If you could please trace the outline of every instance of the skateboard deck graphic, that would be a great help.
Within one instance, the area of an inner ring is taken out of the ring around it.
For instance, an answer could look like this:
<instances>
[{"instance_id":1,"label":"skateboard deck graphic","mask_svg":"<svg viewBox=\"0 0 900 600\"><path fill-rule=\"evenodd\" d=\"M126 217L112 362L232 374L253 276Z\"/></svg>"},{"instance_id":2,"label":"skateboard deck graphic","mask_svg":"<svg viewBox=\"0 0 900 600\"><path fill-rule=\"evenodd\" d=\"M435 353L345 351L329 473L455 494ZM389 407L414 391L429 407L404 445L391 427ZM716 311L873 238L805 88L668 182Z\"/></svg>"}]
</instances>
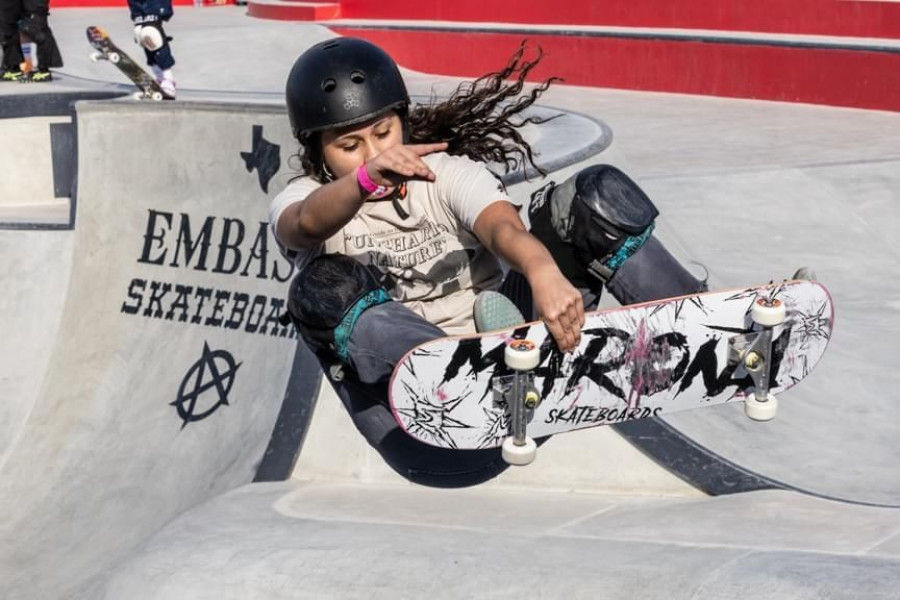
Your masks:
<instances>
[{"instance_id":1,"label":"skateboard deck graphic","mask_svg":"<svg viewBox=\"0 0 900 600\"><path fill-rule=\"evenodd\" d=\"M511 330L437 339L412 349L395 368L390 383L390 401L396 420L409 435L431 445L462 450L501 446L511 435L512 411L508 383L513 371L503 357L510 340L521 340L539 354L536 367L525 370L532 404L523 418L530 438L745 399L756 399L753 372L770 396L785 391L808 376L825 351L833 326L833 305L828 291L813 281L787 281L781 284L687 296L587 314L579 347L574 353L560 354L542 322L528 323ZM763 327L750 316L755 303L783 305L780 324ZM750 348L748 344L757 337L770 345ZM759 336L763 328L770 333L769 339Z\"/></svg>"},{"instance_id":2,"label":"skateboard deck graphic","mask_svg":"<svg viewBox=\"0 0 900 600\"><path fill-rule=\"evenodd\" d=\"M95 50L90 56L92 61L107 60L117 67L122 73L138 87L140 91L135 97L144 99L161 100L174 98L163 91L158 82L127 54L114 44L106 31L102 28L90 25L86 30L87 39Z\"/></svg>"}]
</instances>

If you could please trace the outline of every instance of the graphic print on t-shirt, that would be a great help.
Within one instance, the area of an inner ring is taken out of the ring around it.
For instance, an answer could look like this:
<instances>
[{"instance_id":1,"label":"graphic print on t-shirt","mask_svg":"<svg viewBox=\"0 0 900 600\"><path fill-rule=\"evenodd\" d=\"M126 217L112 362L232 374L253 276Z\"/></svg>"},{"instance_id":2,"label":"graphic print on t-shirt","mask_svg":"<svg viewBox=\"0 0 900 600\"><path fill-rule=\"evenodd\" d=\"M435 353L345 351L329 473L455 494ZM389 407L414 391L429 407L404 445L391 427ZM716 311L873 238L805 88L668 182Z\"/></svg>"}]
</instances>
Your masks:
<instances>
[{"instance_id":1,"label":"graphic print on t-shirt","mask_svg":"<svg viewBox=\"0 0 900 600\"><path fill-rule=\"evenodd\" d=\"M416 229L406 230L395 228L385 231L344 236L347 252L377 270L375 274L381 284L399 300L409 300L441 297L461 289L468 281L462 282L462 278L470 279L469 268L477 253L474 249L464 248L445 224L437 223L426 217L421 220Z\"/></svg>"}]
</instances>

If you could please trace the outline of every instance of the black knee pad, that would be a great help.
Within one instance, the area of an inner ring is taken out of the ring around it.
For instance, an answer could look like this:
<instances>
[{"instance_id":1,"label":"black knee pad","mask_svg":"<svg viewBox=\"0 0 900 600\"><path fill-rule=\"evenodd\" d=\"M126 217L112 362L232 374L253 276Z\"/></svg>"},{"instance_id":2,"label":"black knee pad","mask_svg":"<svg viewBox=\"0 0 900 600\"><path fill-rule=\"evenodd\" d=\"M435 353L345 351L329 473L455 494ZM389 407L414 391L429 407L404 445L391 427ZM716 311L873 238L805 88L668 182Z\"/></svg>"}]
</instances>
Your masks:
<instances>
[{"instance_id":1,"label":"black knee pad","mask_svg":"<svg viewBox=\"0 0 900 600\"><path fill-rule=\"evenodd\" d=\"M42 44L49 36L49 28L47 15L36 13L32 13L22 19L19 29L23 33L27 34L35 44Z\"/></svg>"},{"instance_id":2,"label":"black knee pad","mask_svg":"<svg viewBox=\"0 0 900 600\"><path fill-rule=\"evenodd\" d=\"M533 193L529 213L532 231L551 251L565 274L576 283L588 283L591 277L607 282L625 260L641 247L652 231L658 211L649 198L632 180L619 170L609 165L595 165L582 170L559 185L551 183Z\"/></svg>"},{"instance_id":3,"label":"black knee pad","mask_svg":"<svg viewBox=\"0 0 900 600\"><path fill-rule=\"evenodd\" d=\"M303 338L318 355L330 359L336 358L347 363L347 346L352 328L359 316L365 309L392 300L388 294L369 270L359 262L344 255L326 254L315 258L294 278L289 288L288 309L294 324Z\"/></svg>"},{"instance_id":4,"label":"black knee pad","mask_svg":"<svg viewBox=\"0 0 900 600\"><path fill-rule=\"evenodd\" d=\"M19 40L19 30L16 25L0 24L0 48L4 47L15 40L17 44ZM1 50L0 54L2 54Z\"/></svg>"}]
</instances>

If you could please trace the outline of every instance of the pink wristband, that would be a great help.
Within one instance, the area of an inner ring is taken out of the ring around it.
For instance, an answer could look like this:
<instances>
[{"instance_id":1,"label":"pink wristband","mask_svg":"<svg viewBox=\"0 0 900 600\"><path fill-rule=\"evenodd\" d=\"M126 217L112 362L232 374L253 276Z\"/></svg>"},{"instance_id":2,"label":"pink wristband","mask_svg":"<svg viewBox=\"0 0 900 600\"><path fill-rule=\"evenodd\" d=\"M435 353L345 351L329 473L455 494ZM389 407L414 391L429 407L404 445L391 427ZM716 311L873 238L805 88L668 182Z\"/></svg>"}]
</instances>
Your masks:
<instances>
[{"instance_id":1,"label":"pink wristband","mask_svg":"<svg viewBox=\"0 0 900 600\"><path fill-rule=\"evenodd\" d=\"M385 195L389 189L387 186L379 185L372 181L370 177L368 176L365 163L356 170L357 181L361 188L368 194L378 197Z\"/></svg>"}]
</instances>

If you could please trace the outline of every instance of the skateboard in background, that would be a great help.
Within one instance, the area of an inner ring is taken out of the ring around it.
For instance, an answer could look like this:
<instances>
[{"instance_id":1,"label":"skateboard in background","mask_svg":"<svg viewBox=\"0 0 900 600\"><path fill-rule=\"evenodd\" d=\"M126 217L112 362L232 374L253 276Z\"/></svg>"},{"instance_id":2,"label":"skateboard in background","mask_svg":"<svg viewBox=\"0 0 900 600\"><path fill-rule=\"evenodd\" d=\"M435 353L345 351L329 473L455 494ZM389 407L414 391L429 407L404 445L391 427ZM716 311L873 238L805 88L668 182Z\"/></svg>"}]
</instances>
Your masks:
<instances>
[{"instance_id":1,"label":"skateboard in background","mask_svg":"<svg viewBox=\"0 0 900 600\"><path fill-rule=\"evenodd\" d=\"M90 56L92 61L107 60L115 66L141 90L134 96L139 99L149 99L157 101L175 99L164 91L154 77L148 73L127 54L115 45L105 30L95 26L89 26L86 31L88 41L94 49Z\"/></svg>"}]
</instances>

